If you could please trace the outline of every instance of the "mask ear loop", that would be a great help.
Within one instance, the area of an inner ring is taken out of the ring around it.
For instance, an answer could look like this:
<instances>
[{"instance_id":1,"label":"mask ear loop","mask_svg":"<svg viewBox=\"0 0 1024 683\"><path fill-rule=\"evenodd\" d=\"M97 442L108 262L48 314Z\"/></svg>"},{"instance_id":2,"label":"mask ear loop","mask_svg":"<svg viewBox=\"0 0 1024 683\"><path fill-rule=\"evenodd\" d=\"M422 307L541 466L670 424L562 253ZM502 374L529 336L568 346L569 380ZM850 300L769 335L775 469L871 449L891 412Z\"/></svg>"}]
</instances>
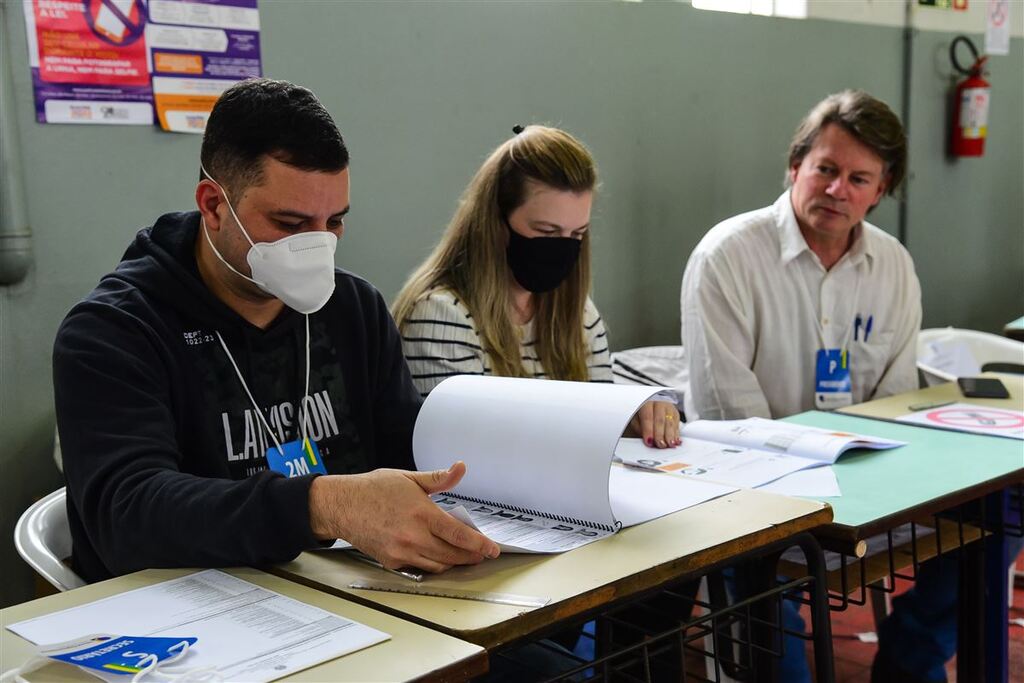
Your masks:
<instances>
[{"instance_id":1,"label":"mask ear loop","mask_svg":"<svg viewBox=\"0 0 1024 683\"><path fill-rule=\"evenodd\" d=\"M141 668L134 675L131 680L131 683L141 683L142 678L154 671L158 663L158 658L153 654L149 654L140 660L139 664Z\"/></svg>"},{"instance_id":2,"label":"mask ear loop","mask_svg":"<svg viewBox=\"0 0 1024 683\"><path fill-rule=\"evenodd\" d=\"M219 190L224 194L225 202L232 216L243 235L257 253L262 252L257 245L251 238L238 217L235 211L225 188L212 177L202 164L200 164L201 170L208 180L218 187ZM245 275L232 266L220 253L213 243L205 223L205 218L201 217L201 222L204 235L211 248L220 260L233 272L243 278L265 289L265 285L251 277Z\"/></svg>"},{"instance_id":3,"label":"mask ear loop","mask_svg":"<svg viewBox=\"0 0 1024 683\"><path fill-rule=\"evenodd\" d=\"M205 223L205 219L201 216L201 227L208 243L215 254L222 263L230 270L240 277L253 283L262 288L266 288L264 284L242 273L232 266L220 253L213 243L210 237Z\"/></svg>"},{"instance_id":4,"label":"mask ear loop","mask_svg":"<svg viewBox=\"0 0 1024 683\"><path fill-rule=\"evenodd\" d=\"M252 247L256 247L256 243L251 239L237 215L230 200L230 198L226 190L218 181L214 180L209 173L201 163L200 166L201 170L208 180L218 187L218 188L224 195L226 203L232 216L235 220L241 231Z\"/></svg>"},{"instance_id":5,"label":"mask ear loop","mask_svg":"<svg viewBox=\"0 0 1024 683\"><path fill-rule=\"evenodd\" d=\"M5 671L0 676L0 683L29 683L22 675L30 673L44 666L52 661L50 658L39 655L35 655L19 667Z\"/></svg>"},{"instance_id":6,"label":"mask ear loop","mask_svg":"<svg viewBox=\"0 0 1024 683\"><path fill-rule=\"evenodd\" d=\"M215 665L196 669L181 671L176 671L167 666L182 659L189 652L190 644L186 641L182 641L167 649L169 651L180 650L177 654L162 661L158 661L155 655L151 654L140 661L140 666L144 661L147 665L133 676L131 683L141 683L142 679L147 676L182 683L201 683L217 681L222 681L223 677L217 672Z\"/></svg>"}]
</instances>

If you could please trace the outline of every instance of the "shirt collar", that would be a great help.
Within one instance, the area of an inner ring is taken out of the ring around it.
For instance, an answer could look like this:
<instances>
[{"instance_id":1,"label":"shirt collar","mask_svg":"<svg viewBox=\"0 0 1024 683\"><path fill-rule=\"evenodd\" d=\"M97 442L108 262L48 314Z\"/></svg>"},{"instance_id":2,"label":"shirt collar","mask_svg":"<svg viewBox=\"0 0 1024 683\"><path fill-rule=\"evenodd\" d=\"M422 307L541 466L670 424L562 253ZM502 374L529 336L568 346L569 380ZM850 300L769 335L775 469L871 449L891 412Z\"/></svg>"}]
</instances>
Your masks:
<instances>
[{"instance_id":1,"label":"shirt collar","mask_svg":"<svg viewBox=\"0 0 1024 683\"><path fill-rule=\"evenodd\" d=\"M790 191L786 190L776 201L773 207L776 223L779 229L780 247L780 260L782 265L786 265L804 252L812 253L804 237L799 228L791 202ZM865 228L865 222L863 221L854 228L854 236L853 243L848 251L844 255L842 260L848 260L854 265L858 265L865 256L874 258L874 245L869 232Z\"/></svg>"}]
</instances>

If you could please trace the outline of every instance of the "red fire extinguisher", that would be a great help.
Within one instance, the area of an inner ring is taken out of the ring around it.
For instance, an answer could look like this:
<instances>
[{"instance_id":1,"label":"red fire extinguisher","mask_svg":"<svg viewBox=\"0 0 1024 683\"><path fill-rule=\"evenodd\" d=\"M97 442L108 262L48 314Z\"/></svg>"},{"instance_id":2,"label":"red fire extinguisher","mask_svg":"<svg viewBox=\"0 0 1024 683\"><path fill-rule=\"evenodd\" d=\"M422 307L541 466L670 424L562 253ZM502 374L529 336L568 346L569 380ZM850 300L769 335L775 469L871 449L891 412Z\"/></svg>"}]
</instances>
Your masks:
<instances>
[{"instance_id":1,"label":"red fire extinguisher","mask_svg":"<svg viewBox=\"0 0 1024 683\"><path fill-rule=\"evenodd\" d=\"M972 41L966 36L960 35L953 40L950 47L950 57L955 69L968 77L956 85L953 96L952 109L953 126L950 149L952 155L956 157L979 157L983 155L986 136L988 131L987 124L991 86L983 77L983 67L988 58L985 54L980 56ZM963 68L956 58L956 47L961 42L965 43L973 55L974 61L972 66L967 69Z\"/></svg>"}]
</instances>

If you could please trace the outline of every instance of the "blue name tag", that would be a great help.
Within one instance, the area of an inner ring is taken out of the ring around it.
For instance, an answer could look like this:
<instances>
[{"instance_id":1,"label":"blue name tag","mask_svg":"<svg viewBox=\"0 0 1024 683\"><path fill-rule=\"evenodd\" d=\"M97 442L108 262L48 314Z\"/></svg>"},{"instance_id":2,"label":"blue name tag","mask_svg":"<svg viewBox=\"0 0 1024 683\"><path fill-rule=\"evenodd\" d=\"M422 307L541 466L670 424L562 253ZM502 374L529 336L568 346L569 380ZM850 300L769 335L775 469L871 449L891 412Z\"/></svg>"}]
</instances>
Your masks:
<instances>
[{"instance_id":1,"label":"blue name tag","mask_svg":"<svg viewBox=\"0 0 1024 683\"><path fill-rule=\"evenodd\" d=\"M283 453L279 451L276 446L269 447L266 454L268 466L274 471L282 474L289 478L313 473L326 474L326 470L318 448L315 442L308 438L304 440L296 440L282 444Z\"/></svg>"},{"instance_id":2,"label":"blue name tag","mask_svg":"<svg viewBox=\"0 0 1024 683\"><path fill-rule=\"evenodd\" d=\"M822 410L831 410L852 404L852 388L850 376L849 357L847 351L840 349L821 349L817 351L815 381L815 406Z\"/></svg>"},{"instance_id":3,"label":"blue name tag","mask_svg":"<svg viewBox=\"0 0 1024 683\"><path fill-rule=\"evenodd\" d=\"M179 655L186 642L191 647L198 639L194 637L174 638L156 637L114 636L103 634L97 634L74 641L41 648L40 653L50 658L82 667L115 674L134 674L147 665L142 661L153 654L159 662Z\"/></svg>"}]
</instances>

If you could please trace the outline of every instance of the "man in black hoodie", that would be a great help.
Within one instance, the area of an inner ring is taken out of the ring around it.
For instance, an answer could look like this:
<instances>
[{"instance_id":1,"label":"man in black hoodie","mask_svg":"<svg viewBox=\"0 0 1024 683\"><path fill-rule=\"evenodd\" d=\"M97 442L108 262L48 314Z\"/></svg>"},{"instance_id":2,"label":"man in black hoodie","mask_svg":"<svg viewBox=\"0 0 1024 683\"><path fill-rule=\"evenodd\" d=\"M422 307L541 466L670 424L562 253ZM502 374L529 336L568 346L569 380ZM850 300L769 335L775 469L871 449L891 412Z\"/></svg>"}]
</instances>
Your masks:
<instances>
[{"instance_id":1,"label":"man in black hoodie","mask_svg":"<svg viewBox=\"0 0 1024 683\"><path fill-rule=\"evenodd\" d=\"M411 436L420 401L403 358L399 336L382 297L367 281L334 267L334 250L349 209L349 154L331 117L310 91L285 82L260 79L241 82L222 94L209 118L201 152L202 175L196 189L197 212L168 214L138 233L119 264L63 321L54 348L55 402L67 482L74 569L89 582L149 567L246 565L281 562L331 539L342 537L390 567L412 565L434 572L498 555L495 543L437 509L427 494L452 488L466 470L459 462L446 471L412 473Z\"/></svg>"}]
</instances>

